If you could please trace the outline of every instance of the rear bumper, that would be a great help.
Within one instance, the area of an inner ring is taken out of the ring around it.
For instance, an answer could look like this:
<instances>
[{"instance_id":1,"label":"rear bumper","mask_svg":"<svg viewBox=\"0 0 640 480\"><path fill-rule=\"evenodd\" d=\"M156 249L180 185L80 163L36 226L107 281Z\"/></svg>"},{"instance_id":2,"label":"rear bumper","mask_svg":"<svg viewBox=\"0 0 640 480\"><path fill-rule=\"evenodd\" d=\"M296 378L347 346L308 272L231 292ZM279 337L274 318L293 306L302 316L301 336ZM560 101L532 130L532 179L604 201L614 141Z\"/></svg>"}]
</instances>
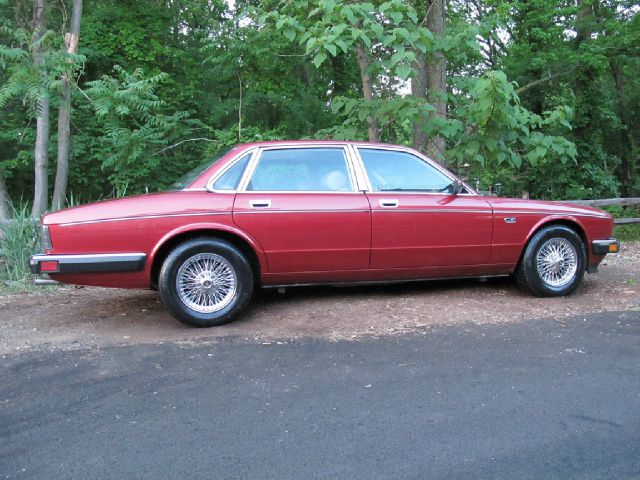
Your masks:
<instances>
[{"instance_id":1,"label":"rear bumper","mask_svg":"<svg viewBox=\"0 0 640 480\"><path fill-rule=\"evenodd\" d=\"M35 274L46 273L58 273L62 274L85 273L118 272L130 272L143 270L146 262L146 254L142 253L119 253L117 254L88 254L66 255L55 255L39 254L31 256L29 265L31 272Z\"/></svg>"},{"instance_id":2,"label":"rear bumper","mask_svg":"<svg viewBox=\"0 0 640 480\"><path fill-rule=\"evenodd\" d=\"M620 249L620 244L618 240L614 238L609 239L597 240L592 241L592 253L596 255L604 255L610 253L618 253Z\"/></svg>"}]
</instances>

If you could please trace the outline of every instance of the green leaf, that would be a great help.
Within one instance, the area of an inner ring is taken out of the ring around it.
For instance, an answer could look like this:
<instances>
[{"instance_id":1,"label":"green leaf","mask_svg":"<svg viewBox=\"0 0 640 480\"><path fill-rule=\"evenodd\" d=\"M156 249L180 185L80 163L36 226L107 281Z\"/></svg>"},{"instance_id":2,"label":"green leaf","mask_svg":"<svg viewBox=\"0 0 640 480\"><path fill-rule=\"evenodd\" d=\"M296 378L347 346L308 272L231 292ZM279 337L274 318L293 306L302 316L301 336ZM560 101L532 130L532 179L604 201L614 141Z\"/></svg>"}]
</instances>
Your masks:
<instances>
[{"instance_id":1,"label":"green leaf","mask_svg":"<svg viewBox=\"0 0 640 480\"><path fill-rule=\"evenodd\" d=\"M401 65L400 65L396 68L396 72L400 78L405 79L406 79L411 75L412 71L411 67L407 65L403 64Z\"/></svg>"},{"instance_id":2,"label":"green leaf","mask_svg":"<svg viewBox=\"0 0 640 480\"><path fill-rule=\"evenodd\" d=\"M329 51L330 54L335 57L337 54L337 48L335 44L328 44L326 45L325 46L326 50Z\"/></svg>"},{"instance_id":3,"label":"green leaf","mask_svg":"<svg viewBox=\"0 0 640 480\"><path fill-rule=\"evenodd\" d=\"M391 18L395 24L398 24L402 22L403 16L402 12L394 11L393 12L389 12L388 15Z\"/></svg>"},{"instance_id":4,"label":"green leaf","mask_svg":"<svg viewBox=\"0 0 640 480\"><path fill-rule=\"evenodd\" d=\"M327 54L324 52L320 52L314 57L313 62L317 69L318 69L327 58Z\"/></svg>"},{"instance_id":5,"label":"green leaf","mask_svg":"<svg viewBox=\"0 0 640 480\"><path fill-rule=\"evenodd\" d=\"M347 44L344 40L340 39L336 39L335 44L344 52L342 53L347 53L349 48Z\"/></svg>"}]
</instances>

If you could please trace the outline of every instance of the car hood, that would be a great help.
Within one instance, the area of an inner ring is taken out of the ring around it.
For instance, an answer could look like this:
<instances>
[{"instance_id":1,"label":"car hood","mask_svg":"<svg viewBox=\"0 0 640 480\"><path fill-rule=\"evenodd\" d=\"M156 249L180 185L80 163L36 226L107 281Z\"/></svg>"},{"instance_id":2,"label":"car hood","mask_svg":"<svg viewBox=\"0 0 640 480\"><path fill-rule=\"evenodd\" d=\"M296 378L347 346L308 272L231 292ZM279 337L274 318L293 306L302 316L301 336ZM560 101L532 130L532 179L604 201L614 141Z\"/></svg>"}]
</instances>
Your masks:
<instances>
[{"instance_id":1,"label":"car hood","mask_svg":"<svg viewBox=\"0 0 640 480\"><path fill-rule=\"evenodd\" d=\"M502 212L533 212L552 215L556 214L586 216L590 216L606 218L612 219L610 214L600 209L592 207L574 204L567 202L545 201L538 200L518 199L495 197L486 197L486 199L491 205L495 213Z\"/></svg>"},{"instance_id":2,"label":"car hood","mask_svg":"<svg viewBox=\"0 0 640 480\"><path fill-rule=\"evenodd\" d=\"M200 192L190 192L176 191L141 195L102 201L70 208L47 214L43 219L43 224L66 224L80 222L102 221L136 217L191 213L197 213L201 211L205 211L204 207L207 203L192 197L204 194ZM208 207L207 212L213 209Z\"/></svg>"}]
</instances>

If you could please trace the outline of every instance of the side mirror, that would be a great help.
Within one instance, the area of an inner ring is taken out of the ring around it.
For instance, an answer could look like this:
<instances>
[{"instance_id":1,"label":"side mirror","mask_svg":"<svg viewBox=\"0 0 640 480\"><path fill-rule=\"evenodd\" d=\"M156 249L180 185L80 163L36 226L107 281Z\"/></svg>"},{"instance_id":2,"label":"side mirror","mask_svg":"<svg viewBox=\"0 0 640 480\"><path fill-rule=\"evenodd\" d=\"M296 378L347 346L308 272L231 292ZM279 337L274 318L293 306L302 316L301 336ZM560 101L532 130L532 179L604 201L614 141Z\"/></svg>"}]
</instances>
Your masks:
<instances>
[{"instance_id":1,"label":"side mirror","mask_svg":"<svg viewBox=\"0 0 640 480\"><path fill-rule=\"evenodd\" d=\"M452 190L451 194L453 195L457 195L463 191L464 187L461 181L455 178L452 184Z\"/></svg>"}]
</instances>

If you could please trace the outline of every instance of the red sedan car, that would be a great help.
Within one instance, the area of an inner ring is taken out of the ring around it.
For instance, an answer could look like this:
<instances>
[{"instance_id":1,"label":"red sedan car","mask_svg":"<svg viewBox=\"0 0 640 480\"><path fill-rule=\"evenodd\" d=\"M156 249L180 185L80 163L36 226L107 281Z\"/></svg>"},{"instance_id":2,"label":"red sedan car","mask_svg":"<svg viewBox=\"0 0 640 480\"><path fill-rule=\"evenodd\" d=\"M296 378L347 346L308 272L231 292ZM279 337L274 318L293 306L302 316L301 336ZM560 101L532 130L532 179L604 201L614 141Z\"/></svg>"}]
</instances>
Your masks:
<instances>
[{"instance_id":1,"label":"red sedan car","mask_svg":"<svg viewBox=\"0 0 640 480\"><path fill-rule=\"evenodd\" d=\"M44 215L43 238L45 253L31 257L31 269L64 283L126 288L158 288L168 310L181 321L200 328L217 325L233 320L247 305L256 287L327 283L351 283L514 274L520 286L538 296L567 295L577 288L586 270L593 274L606 253L618 251L619 243L611 237L613 221L608 212L570 204L482 196L434 162L414 150L399 146L350 142L301 142L258 143L239 145L214 162L188 175L173 191L98 202Z\"/></svg>"}]
</instances>

